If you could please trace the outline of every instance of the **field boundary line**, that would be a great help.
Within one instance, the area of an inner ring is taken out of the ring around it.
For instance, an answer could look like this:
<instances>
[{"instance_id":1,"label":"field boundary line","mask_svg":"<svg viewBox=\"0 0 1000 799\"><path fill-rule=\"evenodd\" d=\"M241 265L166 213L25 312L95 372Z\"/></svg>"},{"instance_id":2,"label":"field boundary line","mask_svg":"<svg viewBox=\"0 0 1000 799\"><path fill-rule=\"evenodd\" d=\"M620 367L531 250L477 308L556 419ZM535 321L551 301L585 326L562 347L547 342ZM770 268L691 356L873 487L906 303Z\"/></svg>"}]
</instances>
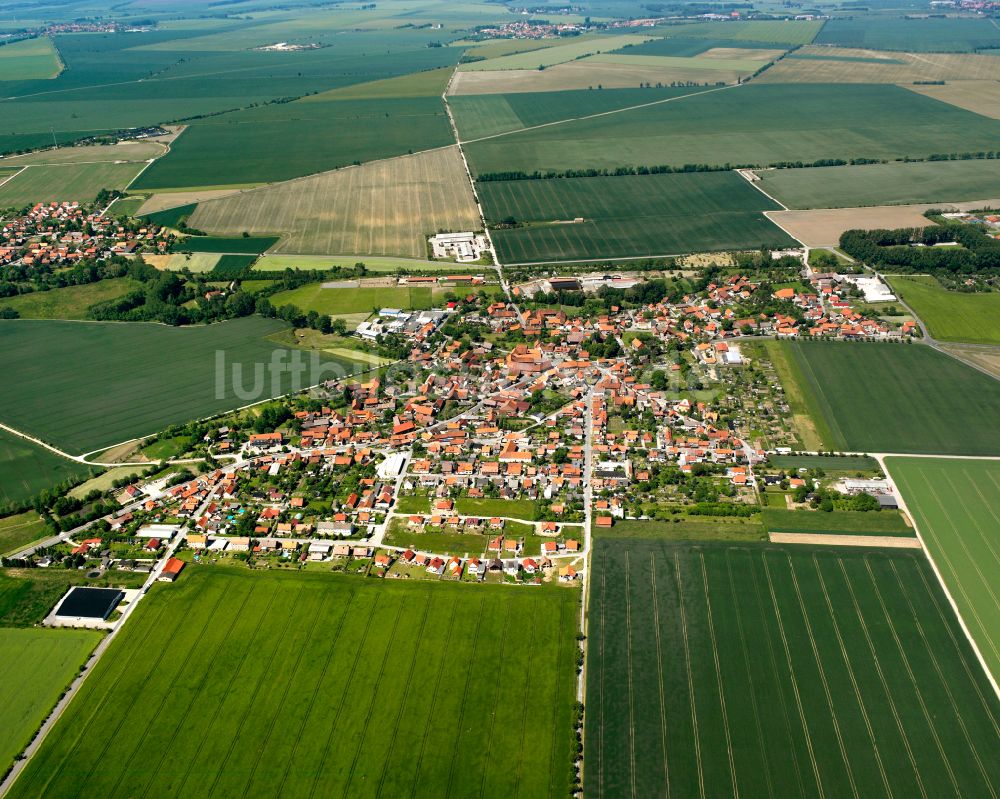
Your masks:
<instances>
[{"instance_id":1,"label":"field boundary line","mask_svg":"<svg viewBox=\"0 0 1000 799\"><path fill-rule=\"evenodd\" d=\"M435 686L429 707L428 722L437 704L437 699L442 681L444 670L445 657L450 650L450 644L454 627L454 620L458 603L452 603L451 613L448 624L448 630L442 655L435 679ZM417 781L425 752L429 723L424 725L424 733L421 739L420 752L413 773L413 782ZM390 749L390 758L387 758L383 774L380 780L377 795L381 795L382 786L386 770L391 757ZM415 784L411 784L410 795L415 793Z\"/></svg>"},{"instance_id":2,"label":"field boundary line","mask_svg":"<svg viewBox=\"0 0 1000 799\"><path fill-rule=\"evenodd\" d=\"M903 724L891 692L869 630L857 598L853 583L842 558L838 562L855 610L855 614L859 622L885 696L898 730L920 792L924 799L929 799Z\"/></svg>"},{"instance_id":3,"label":"field boundary line","mask_svg":"<svg viewBox=\"0 0 1000 799\"><path fill-rule=\"evenodd\" d=\"M786 633L778 605L766 553L762 551L761 556L770 596L779 632L782 642L790 681L792 686L801 723L816 783L817 792L820 799L824 799L825 795L811 736L808 725L792 661Z\"/></svg>"},{"instance_id":4,"label":"field boundary line","mask_svg":"<svg viewBox=\"0 0 1000 799\"><path fill-rule=\"evenodd\" d=\"M385 674L385 668L392 650L398 626L402 613L404 603L401 599L398 604L397 611L389 638L388 638L378 673L372 687L370 700L365 716L365 722L360 732L357 736L358 745L351 763L347 776L344 788L344 796L350 796L350 786L359 759L364 748L364 743L373 713L373 710L379 695L378 688ZM429 602L425 605L423 621L426 621L426 614ZM421 632L424 627L421 623Z\"/></svg>"},{"instance_id":5,"label":"field boundary line","mask_svg":"<svg viewBox=\"0 0 1000 799\"><path fill-rule=\"evenodd\" d=\"M695 696L690 654L690 645L687 632L687 616L683 598L683 586L678 553L674 553L674 563L682 628L682 637L685 659L693 733L699 788L699 795L704 799L705 795L704 778L697 714L697 704Z\"/></svg>"},{"instance_id":6,"label":"field boundary line","mask_svg":"<svg viewBox=\"0 0 1000 799\"><path fill-rule=\"evenodd\" d=\"M260 692L261 687L267 680L260 679L257 683L244 709L225 756L220 762L223 767L217 772L208 793L209 797L214 794L225 767L232 755L247 720ZM268 601L268 606L260 616L256 627L252 635L248 639L246 652L241 662L241 667L237 671L237 675L247 661L247 656L264 624L278 592L276 588ZM273 662L275 655L284 643L286 639L291 626L286 623L272 649L269 660ZM293 607L298 604L298 599L304 589L300 586L295 595L295 600L291 603ZM190 776L190 766L186 776ZM194 764L192 760L189 766Z\"/></svg>"},{"instance_id":7,"label":"field boundary line","mask_svg":"<svg viewBox=\"0 0 1000 799\"><path fill-rule=\"evenodd\" d=\"M670 793L669 764L667 742L667 735L666 702L663 672L662 651L659 616L659 610L656 587L656 556L654 552L650 552L651 585L652 593L652 605L654 621L654 627L657 652L658 686L660 707L660 720L663 755L663 776L666 795L669 799Z\"/></svg>"},{"instance_id":8,"label":"field boundary line","mask_svg":"<svg viewBox=\"0 0 1000 799\"><path fill-rule=\"evenodd\" d=\"M933 648L928 640L922 624L907 590L894 561L890 564L901 594L905 599L912 615L923 645L933 665L939 680L946 693L953 708L957 710L957 706L948 681L945 677ZM962 731L967 747L975 759L985 783L989 788L992 797L996 798L997 794L993 788L982 761L969 733L961 713L956 712L955 716ZM993 723L994 731L998 730L996 721L990 713L990 718ZM941 616L942 624L946 621ZM982 698L981 692L976 694ZM958 659L962 660L960 652ZM952 638L953 643L958 643Z\"/></svg>"},{"instance_id":9,"label":"field boundary line","mask_svg":"<svg viewBox=\"0 0 1000 799\"><path fill-rule=\"evenodd\" d=\"M775 203L780 206L780 209L785 211L792 210L782 202L766 191L760 185L763 181L758 174L758 181L751 180L745 173L752 170L755 173L766 170L762 168L759 169L735 169L733 170L751 186L759 192Z\"/></svg>"},{"instance_id":10,"label":"field boundary line","mask_svg":"<svg viewBox=\"0 0 1000 799\"><path fill-rule=\"evenodd\" d=\"M880 606L885 617L895 645L907 675L912 685L926 723L930 729L931 734L947 771L950 780L957 796L961 794L955 775L940 739L935 725L928 710L917 680L913 672L905 650L900 640L890 613L886 606L869 560L866 556L864 560L866 568ZM958 709L952 701L952 708L957 714Z\"/></svg>"},{"instance_id":11,"label":"field boundary line","mask_svg":"<svg viewBox=\"0 0 1000 799\"><path fill-rule=\"evenodd\" d=\"M743 657L748 684L751 684L753 680L748 650L739 601L739 595L735 585L729 551L726 555L726 563L730 589L733 601L733 608L737 623L737 629L740 640L740 647ZM756 691L750 690L749 693L754 714L754 720L757 737L758 751L762 758L763 772L769 796L774 796L774 789L770 771L770 763L767 753L767 747L763 746L764 736L760 718ZM773 663L773 649L771 653Z\"/></svg>"},{"instance_id":12,"label":"field boundary line","mask_svg":"<svg viewBox=\"0 0 1000 799\"><path fill-rule=\"evenodd\" d=\"M624 582L625 586L626 634L626 645L628 678L629 736L630 780L631 793L634 798L637 794L636 787L635 733L634 710L634 700L633 683L631 609L630 594L631 594L629 549L625 549Z\"/></svg>"},{"instance_id":13,"label":"field boundary line","mask_svg":"<svg viewBox=\"0 0 1000 799\"><path fill-rule=\"evenodd\" d=\"M704 552L699 552L699 559L701 567L703 587L705 594L709 636L712 644L713 658L719 694L720 705L724 729L733 795L738 798L740 794L739 791L734 759L732 740L722 677L711 605L710 593L704 556Z\"/></svg>"},{"instance_id":14,"label":"field boundary line","mask_svg":"<svg viewBox=\"0 0 1000 799\"><path fill-rule=\"evenodd\" d=\"M732 84L720 87L715 87L705 90L635 105L562 120L558 120L527 127L512 131L502 132L479 138L466 140L459 139L459 144L471 144L539 129L572 122L583 121L606 116L664 104L728 89L733 89L746 84Z\"/></svg>"},{"instance_id":15,"label":"field boundary line","mask_svg":"<svg viewBox=\"0 0 1000 799\"><path fill-rule=\"evenodd\" d=\"M959 655L963 668L993 725L994 730L1000 735L1000 724L995 714L994 709L980 690L977 682L962 651L958 641L950 627L948 618L937 601L930 584L921 571L921 582L937 613L948 634L949 638Z\"/></svg>"},{"instance_id":16,"label":"field boundary line","mask_svg":"<svg viewBox=\"0 0 1000 799\"><path fill-rule=\"evenodd\" d=\"M954 597L948 587L932 553L927 546L917 520L908 506L903 489L896 492L899 505L911 520L915 532L923 547L927 559L944 594L947 599L958 622L992 687L997 698L1000 699L1000 685L989 667L960 610ZM904 476L901 482L898 477L894 476L886 461L886 455L874 455L884 473L888 475L898 487L900 482L910 485ZM953 568L942 547L942 553L949 568ZM959 590L961 590L961 582L957 581Z\"/></svg>"},{"instance_id":17,"label":"field boundary line","mask_svg":"<svg viewBox=\"0 0 1000 799\"><path fill-rule=\"evenodd\" d=\"M871 750L875 757L887 796L892 798L893 794L875 737L870 717L865 706L851 661L847 651L836 615L819 562L818 557L814 554L812 560L829 614L840 651L843 660L868 734L871 745Z\"/></svg>"},{"instance_id":18,"label":"field boundary line","mask_svg":"<svg viewBox=\"0 0 1000 799\"><path fill-rule=\"evenodd\" d=\"M12 180L17 177L25 171L30 165L22 165L18 170L1 181L0 182L0 187L2 187Z\"/></svg>"},{"instance_id":19,"label":"field boundary line","mask_svg":"<svg viewBox=\"0 0 1000 799\"><path fill-rule=\"evenodd\" d=\"M804 601L792 558L790 554L786 554L787 563L796 597L807 633L813 657L816 663L826 701L849 783L856 799L860 798L851 763L846 750L839 720L835 708L822 659L820 655L806 605Z\"/></svg>"}]
</instances>

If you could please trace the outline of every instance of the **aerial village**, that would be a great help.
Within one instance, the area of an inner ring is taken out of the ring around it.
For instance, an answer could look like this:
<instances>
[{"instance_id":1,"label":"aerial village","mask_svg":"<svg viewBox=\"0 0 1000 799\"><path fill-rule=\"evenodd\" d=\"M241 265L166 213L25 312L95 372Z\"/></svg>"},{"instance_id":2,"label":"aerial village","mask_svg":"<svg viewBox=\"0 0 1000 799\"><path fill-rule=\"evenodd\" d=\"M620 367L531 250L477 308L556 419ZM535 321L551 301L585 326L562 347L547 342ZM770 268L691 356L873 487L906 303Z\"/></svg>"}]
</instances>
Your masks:
<instances>
[{"instance_id":1,"label":"aerial village","mask_svg":"<svg viewBox=\"0 0 1000 799\"><path fill-rule=\"evenodd\" d=\"M382 309L354 334L375 347L384 335L402 336L411 347L403 370L382 370L273 402L267 415L235 412L192 426L196 434L176 460L199 465L116 488L114 510L21 557L43 567L68 559L74 565L155 572L159 580L175 580L189 561L234 561L256 569L280 568L339 571L387 579L431 579L523 585L580 583L592 531L608 531L630 520L669 519L676 514L744 518L758 512L769 486L821 491L820 481L772 468L768 456L796 449L787 400L764 343L771 338L811 337L900 341L920 334L911 321L895 324L866 311L860 296L879 287L859 287L848 276L808 271L795 287L775 288L736 272L672 300L583 308L549 303L553 290L600 297L602 285L643 286L644 276L561 277L512 287L509 302L481 290L483 278L469 278L465 296L436 310L410 312ZM40 205L3 231L21 257L67 258L107 243L163 247L161 232L137 229L135 239L99 216L81 219L76 207ZM882 475L863 475L868 481L840 492L893 496Z\"/></svg>"}]
</instances>

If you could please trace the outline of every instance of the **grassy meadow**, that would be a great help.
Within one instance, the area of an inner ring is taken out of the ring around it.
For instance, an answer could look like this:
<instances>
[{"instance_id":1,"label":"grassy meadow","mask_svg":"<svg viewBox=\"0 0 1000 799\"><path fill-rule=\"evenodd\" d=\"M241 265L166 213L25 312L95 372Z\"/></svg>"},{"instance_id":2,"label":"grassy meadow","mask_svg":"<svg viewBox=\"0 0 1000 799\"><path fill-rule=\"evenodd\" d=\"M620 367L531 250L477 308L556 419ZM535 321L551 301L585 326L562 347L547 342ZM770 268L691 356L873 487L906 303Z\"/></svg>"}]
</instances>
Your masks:
<instances>
[{"instance_id":1,"label":"grassy meadow","mask_svg":"<svg viewBox=\"0 0 1000 799\"><path fill-rule=\"evenodd\" d=\"M325 288L319 283L312 283L298 288L277 293L269 299L275 307L291 304L306 312L314 310L321 314L336 316L359 314L367 314L384 307L408 309L427 309L433 306L434 289L430 287L385 286L354 288Z\"/></svg>"},{"instance_id":2,"label":"grassy meadow","mask_svg":"<svg viewBox=\"0 0 1000 799\"><path fill-rule=\"evenodd\" d=\"M970 160L958 161L897 163L817 168L762 170L760 186L770 195L791 209L832 208L995 199L1000 192L1000 160Z\"/></svg>"},{"instance_id":3,"label":"grassy meadow","mask_svg":"<svg viewBox=\"0 0 1000 799\"><path fill-rule=\"evenodd\" d=\"M68 200L83 203L93 203L101 189L124 189L146 164L130 162L123 163L97 162L74 164L37 165L27 167L0 186L0 208L18 208L36 203Z\"/></svg>"},{"instance_id":4,"label":"grassy meadow","mask_svg":"<svg viewBox=\"0 0 1000 799\"><path fill-rule=\"evenodd\" d=\"M996 500L1000 490L1000 462L948 459L889 458L886 465L911 514L925 544L992 674L1000 680L1000 603L997 598L996 586L1000 570L1000 512Z\"/></svg>"},{"instance_id":5,"label":"grassy meadow","mask_svg":"<svg viewBox=\"0 0 1000 799\"><path fill-rule=\"evenodd\" d=\"M6 503L20 503L30 499L44 490L48 490L61 483L83 479L95 470L91 467L69 460L13 434L0 429L0 508ZM0 418L4 422L11 424L10 418Z\"/></svg>"},{"instance_id":6,"label":"grassy meadow","mask_svg":"<svg viewBox=\"0 0 1000 799\"><path fill-rule=\"evenodd\" d=\"M1000 317L1000 292L994 291L987 293L965 293L948 290L942 287L935 278L928 276L900 276L890 278L890 283L897 296L908 304L928 328L930 336L943 341L980 344L1000 344L1000 326L997 322Z\"/></svg>"},{"instance_id":7,"label":"grassy meadow","mask_svg":"<svg viewBox=\"0 0 1000 799\"><path fill-rule=\"evenodd\" d=\"M762 166L780 162L809 162L826 159L923 157L952 149L951 141L962 141L961 150L991 150L1000 135L1000 122L958 109L891 85L769 85L752 83L698 94L676 101L511 134L466 145L466 153L474 174L518 170L526 172L645 165L725 164Z\"/></svg>"},{"instance_id":8,"label":"grassy meadow","mask_svg":"<svg viewBox=\"0 0 1000 799\"><path fill-rule=\"evenodd\" d=\"M90 630L32 629L0 628L0 648L5 662L4 679L0 687L0 726L5 732L0 738L0 773L4 773L16 757L30 741L39 727L103 636L101 632Z\"/></svg>"},{"instance_id":9,"label":"grassy meadow","mask_svg":"<svg viewBox=\"0 0 1000 799\"><path fill-rule=\"evenodd\" d=\"M23 513L4 517L0 521L0 554L6 554L46 536L46 524L36 511L28 511Z\"/></svg>"},{"instance_id":10,"label":"grassy meadow","mask_svg":"<svg viewBox=\"0 0 1000 799\"><path fill-rule=\"evenodd\" d=\"M36 292L0 299L0 307L14 309L24 319L86 319L87 309L92 305L121 297L133 290L142 287L140 283L129 278L115 278L82 285L57 288L42 292Z\"/></svg>"},{"instance_id":11,"label":"grassy meadow","mask_svg":"<svg viewBox=\"0 0 1000 799\"><path fill-rule=\"evenodd\" d=\"M11 797L76 793L199 797L217 793L259 795L481 795L555 796L568 793L573 744L574 669L579 595L576 590L551 587L531 590L421 582L379 581L331 574L267 573L190 566L175 586L155 586L13 788Z\"/></svg>"},{"instance_id":12,"label":"grassy meadow","mask_svg":"<svg viewBox=\"0 0 1000 799\"><path fill-rule=\"evenodd\" d=\"M1000 780L1000 763L988 753L1000 746L1000 707L922 553L839 548L785 547L749 544L674 545L647 541L598 542L593 558L588 643L585 789L588 796L840 796L987 795Z\"/></svg>"},{"instance_id":13,"label":"grassy meadow","mask_svg":"<svg viewBox=\"0 0 1000 799\"><path fill-rule=\"evenodd\" d=\"M457 146L285 182L198 204L189 221L190 226L221 235L239 235L246 230L253 235L281 234L281 240L274 250L280 253L357 256L362 261L364 255L397 256L418 259L427 258L427 237L441 230L460 231L477 229L481 223Z\"/></svg>"},{"instance_id":14,"label":"grassy meadow","mask_svg":"<svg viewBox=\"0 0 1000 799\"><path fill-rule=\"evenodd\" d=\"M916 344L854 343L807 341L788 341L779 345L790 353L794 366L792 378L825 447L842 451L992 455L1000 454L1000 428L988 423L1000 402L1000 386L995 380L927 346Z\"/></svg>"},{"instance_id":15,"label":"grassy meadow","mask_svg":"<svg viewBox=\"0 0 1000 799\"><path fill-rule=\"evenodd\" d=\"M488 224L495 225L510 217L525 226L511 229L497 229L492 235L501 262L542 262L607 257L647 256L727 249L758 249L762 246L791 246L795 242L761 213L779 207L733 172L481 182L476 186Z\"/></svg>"},{"instance_id":16,"label":"grassy meadow","mask_svg":"<svg viewBox=\"0 0 1000 799\"><path fill-rule=\"evenodd\" d=\"M815 534L913 537L915 533L912 527L907 526L899 512L891 510L862 512L845 510L836 510L829 512L815 510L795 510L767 507L762 512L764 524L769 532Z\"/></svg>"},{"instance_id":17,"label":"grassy meadow","mask_svg":"<svg viewBox=\"0 0 1000 799\"><path fill-rule=\"evenodd\" d=\"M103 448L128 439L153 434L171 424L211 415L291 390L291 376L286 372L273 382L264 370L259 392L254 390L254 370L266 368L278 347L264 337L287 327L283 322L253 316L207 326L177 328L145 323L101 323L21 320L0 322L0 363L7 372L21 376L0 398L0 420L68 451L81 452ZM350 365L332 356L324 356L324 364L351 371ZM216 374L217 353L225 353L226 374ZM234 383L233 369L239 370L240 395ZM80 372L80 364L86 364L86 375Z\"/></svg>"}]
</instances>

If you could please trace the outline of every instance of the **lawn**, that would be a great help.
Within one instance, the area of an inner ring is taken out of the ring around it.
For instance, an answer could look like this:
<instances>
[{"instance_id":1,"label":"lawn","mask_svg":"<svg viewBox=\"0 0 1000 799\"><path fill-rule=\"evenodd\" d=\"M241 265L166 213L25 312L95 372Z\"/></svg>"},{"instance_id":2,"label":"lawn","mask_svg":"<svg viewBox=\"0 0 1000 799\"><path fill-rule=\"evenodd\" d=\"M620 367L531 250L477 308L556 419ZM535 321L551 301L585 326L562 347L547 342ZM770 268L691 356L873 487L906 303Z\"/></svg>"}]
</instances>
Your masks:
<instances>
[{"instance_id":1,"label":"lawn","mask_svg":"<svg viewBox=\"0 0 1000 799\"><path fill-rule=\"evenodd\" d=\"M864 512L841 510L827 512L816 510L794 510L768 507L763 510L763 520L767 532L815 534L913 537L915 533L912 527L907 526L899 512L890 510Z\"/></svg>"},{"instance_id":2,"label":"lawn","mask_svg":"<svg viewBox=\"0 0 1000 799\"><path fill-rule=\"evenodd\" d=\"M994 678L1000 680L1000 605L996 589L1000 574L1000 512L997 501L1000 490L1000 462L946 459L889 458L885 463L908 508L926 546Z\"/></svg>"},{"instance_id":3,"label":"lawn","mask_svg":"<svg viewBox=\"0 0 1000 799\"><path fill-rule=\"evenodd\" d=\"M925 345L791 341L779 344L793 356L795 391L804 394L807 409L828 448L842 451L982 455L1000 455L1000 426L990 423L1000 405L1000 385L995 380Z\"/></svg>"},{"instance_id":4,"label":"lawn","mask_svg":"<svg viewBox=\"0 0 1000 799\"><path fill-rule=\"evenodd\" d=\"M0 208L18 208L40 202L65 201L76 201L82 203L92 203L103 188L124 190L146 164L128 162L124 163L99 162L95 163L44 165L30 166L0 186Z\"/></svg>"},{"instance_id":5,"label":"lawn","mask_svg":"<svg viewBox=\"0 0 1000 799\"><path fill-rule=\"evenodd\" d=\"M62 69L58 54L51 38L47 36L21 40L0 46L0 75L4 81L33 80L42 80L54 78Z\"/></svg>"},{"instance_id":6,"label":"lawn","mask_svg":"<svg viewBox=\"0 0 1000 799\"><path fill-rule=\"evenodd\" d=\"M991 150L1000 136L1000 122L958 109L892 85L769 85L752 83L741 86L700 93L680 100L511 134L470 144L465 148L474 174L519 170L524 172L665 164L679 167L687 164L763 166L781 162L809 162L826 159L923 157L954 149L953 141L961 141L961 151Z\"/></svg>"},{"instance_id":7,"label":"lawn","mask_svg":"<svg viewBox=\"0 0 1000 799\"><path fill-rule=\"evenodd\" d=\"M37 512L30 511L10 516L0 519L0 554L6 554L46 536L46 523Z\"/></svg>"},{"instance_id":8,"label":"lawn","mask_svg":"<svg viewBox=\"0 0 1000 799\"><path fill-rule=\"evenodd\" d=\"M948 18L942 17L916 18L866 16L828 20L816 38L816 44L883 50L934 52L972 52L976 50L1000 47L1000 30L986 18Z\"/></svg>"},{"instance_id":9,"label":"lawn","mask_svg":"<svg viewBox=\"0 0 1000 799\"><path fill-rule=\"evenodd\" d=\"M188 222L194 228L225 235L239 235L246 230L254 235L283 234L276 250L281 253L356 256L362 261L365 255L400 256L417 259L427 258L427 237L441 230L456 231L477 230L481 225L469 182L457 147L446 148L272 185L200 203Z\"/></svg>"},{"instance_id":10,"label":"lawn","mask_svg":"<svg viewBox=\"0 0 1000 799\"><path fill-rule=\"evenodd\" d=\"M455 555L462 558L472 556L483 557L489 538L480 534L472 534L441 532L418 532L408 529L404 523L388 533L385 541L387 545L411 548L415 551L439 554Z\"/></svg>"},{"instance_id":11,"label":"lawn","mask_svg":"<svg viewBox=\"0 0 1000 799\"><path fill-rule=\"evenodd\" d=\"M522 227L495 230L492 235L500 260L505 263L546 262L607 257L654 256L729 249L755 249L795 245L795 241L767 219L761 212L780 208L733 172L478 182L477 189L489 225L495 225L506 219L515 219Z\"/></svg>"},{"instance_id":12,"label":"lawn","mask_svg":"<svg viewBox=\"0 0 1000 799\"><path fill-rule=\"evenodd\" d=\"M514 500L482 498L459 497L456 501L455 506L456 512L463 515L492 518L493 517L504 517L532 521L536 519L537 512L536 503L532 500Z\"/></svg>"},{"instance_id":13,"label":"lawn","mask_svg":"<svg viewBox=\"0 0 1000 799\"><path fill-rule=\"evenodd\" d=\"M157 324L84 323L24 320L0 322L0 365L6 373L20 375L0 396L0 421L33 434L68 451L81 452L101 449L131 438L152 435L167 426L211 415L289 391L293 386L291 372L284 370L273 380L269 368L275 351L283 350L265 337L286 327L285 323L255 316L206 326L174 328ZM305 357L306 372L300 377L302 387L354 371L352 365L331 356L322 356L322 373L312 374L311 362Z\"/></svg>"},{"instance_id":14,"label":"lawn","mask_svg":"<svg viewBox=\"0 0 1000 799\"><path fill-rule=\"evenodd\" d=\"M4 735L0 737L0 773L6 772L16 756L23 750L102 637L101 632L85 630L14 629L0 628L0 648L5 662L4 679L0 685L0 729L4 729Z\"/></svg>"},{"instance_id":15,"label":"lawn","mask_svg":"<svg viewBox=\"0 0 1000 799\"><path fill-rule=\"evenodd\" d=\"M892 277L889 282L897 296L907 304L927 327L931 336L942 341L983 344L1000 344L1000 292L994 291L987 293L964 293L944 289L935 278L928 276Z\"/></svg>"},{"instance_id":16,"label":"lawn","mask_svg":"<svg viewBox=\"0 0 1000 799\"><path fill-rule=\"evenodd\" d=\"M554 587L528 590L419 581L379 581L326 573L263 573L203 566L190 567L175 586L155 586L10 792L10 797L65 794L186 796L233 795L482 795L565 796L568 791L574 740L572 733L578 592Z\"/></svg>"},{"instance_id":17,"label":"lawn","mask_svg":"<svg viewBox=\"0 0 1000 799\"><path fill-rule=\"evenodd\" d=\"M770 195L791 209L831 208L941 202L956 202L994 198L1000 184L1000 161L991 160L896 163L855 166L772 170L760 172L760 186Z\"/></svg>"},{"instance_id":18,"label":"lawn","mask_svg":"<svg viewBox=\"0 0 1000 799\"><path fill-rule=\"evenodd\" d=\"M427 309L432 307L434 289L427 287L387 286L352 288L324 288L322 283L311 283L298 288L276 293L269 298L274 307L292 304L306 312L314 310L322 314L337 316L366 313L382 308Z\"/></svg>"},{"instance_id":19,"label":"lawn","mask_svg":"<svg viewBox=\"0 0 1000 799\"><path fill-rule=\"evenodd\" d=\"M78 481L93 473L94 469L62 457L7 431L0 430L0 509L7 503L19 504L34 497L44 490L50 490L63 483ZM30 404L25 410L30 413ZM10 419L2 419L9 424Z\"/></svg>"},{"instance_id":20,"label":"lawn","mask_svg":"<svg viewBox=\"0 0 1000 799\"><path fill-rule=\"evenodd\" d=\"M819 796L987 796L1000 781L1000 762L992 755L1000 745L1000 705L921 553L856 549L714 544L689 545L598 541L594 556L588 632L585 790L588 796L814 797Z\"/></svg>"},{"instance_id":21,"label":"lawn","mask_svg":"<svg viewBox=\"0 0 1000 799\"><path fill-rule=\"evenodd\" d=\"M121 297L142 286L139 282L126 278L116 278L80 285L41 291L0 299L0 307L17 310L21 318L40 319L87 319L87 309L92 305Z\"/></svg>"}]
</instances>

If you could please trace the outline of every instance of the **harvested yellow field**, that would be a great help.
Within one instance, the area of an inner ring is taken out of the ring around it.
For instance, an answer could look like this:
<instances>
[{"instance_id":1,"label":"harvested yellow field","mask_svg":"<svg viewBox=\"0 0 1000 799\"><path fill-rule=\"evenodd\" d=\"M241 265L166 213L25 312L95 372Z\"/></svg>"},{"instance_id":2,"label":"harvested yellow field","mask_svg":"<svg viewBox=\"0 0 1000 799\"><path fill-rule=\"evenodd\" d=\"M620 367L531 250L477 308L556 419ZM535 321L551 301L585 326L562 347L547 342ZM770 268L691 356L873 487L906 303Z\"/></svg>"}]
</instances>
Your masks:
<instances>
[{"instance_id":1,"label":"harvested yellow field","mask_svg":"<svg viewBox=\"0 0 1000 799\"><path fill-rule=\"evenodd\" d=\"M854 229L893 229L911 227L924 227L934 224L922 214L932 208L959 210L969 210L1000 205L1000 200L993 199L956 203L946 203L828 209L780 211L765 212L765 216L808 247L825 247L838 246L840 237L844 231Z\"/></svg>"},{"instance_id":2,"label":"harvested yellow field","mask_svg":"<svg viewBox=\"0 0 1000 799\"><path fill-rule=\"evenodd\" d=\"M550 67L543 70L473 71L455 73L448 95L466 95L575 90L594 88L637 88L643 85L668 85L672 82L714 85L716 81L730 82L749 73L729 70L668 66L659 61L652 64L609 63L588 58ZM673 59L678 62L692 59Z\"/></svg>"},{"instance_id":3,"label":"harvested yellow field","mask_svg":"<svg viewBox=\"0 0 1000 799\"><path fill-rule=\"evenodd\" d=\"M481 229L481 223L457 145L431 151L380 161L269 185L200 204L188 222L192 227L221 235L238 235L245 230L252 235L279 235L283 237L271 252L307 254L397 255L414 258L426 257L426 237L441 230L456 231Z\"/></svg>"},{"instance_id":4,"label":"harvested yellow field","mask_svg":"<svg viewBox=\"0 0 1000 799\"><path fill-rule=\"evenodd\" d=\"M156 193L149 197L139 209L138 214L148 214L181 206L224 197L239 192L240 189L228 189L202 190Z\"/></svg>"},{"instance_id":5,"label":"harvested yellow field","mask_svg":"<svg viewBox=\"0 0 1000 799\"><path fill-rule=\"evenodd\" d=\"M948 83L944 85L906 85L904 88L969 111L995 119L1000 119L1000 80L966 81Z\"/></svg>"},{"instance_id":6,"label":"harvested yellow field","mask_svg":"<svg viewBox=\"0 0 1000 799\"><path fill-rule=\"evenodd\" d=\"M1000 80L1000 57L991 55L887 52L860 49L805 46L778 62L756 79L764 82L777 83L803 82L824 83L888 83L911 84L915 81L929 81Z\"/></svg>"}]
</instances>

